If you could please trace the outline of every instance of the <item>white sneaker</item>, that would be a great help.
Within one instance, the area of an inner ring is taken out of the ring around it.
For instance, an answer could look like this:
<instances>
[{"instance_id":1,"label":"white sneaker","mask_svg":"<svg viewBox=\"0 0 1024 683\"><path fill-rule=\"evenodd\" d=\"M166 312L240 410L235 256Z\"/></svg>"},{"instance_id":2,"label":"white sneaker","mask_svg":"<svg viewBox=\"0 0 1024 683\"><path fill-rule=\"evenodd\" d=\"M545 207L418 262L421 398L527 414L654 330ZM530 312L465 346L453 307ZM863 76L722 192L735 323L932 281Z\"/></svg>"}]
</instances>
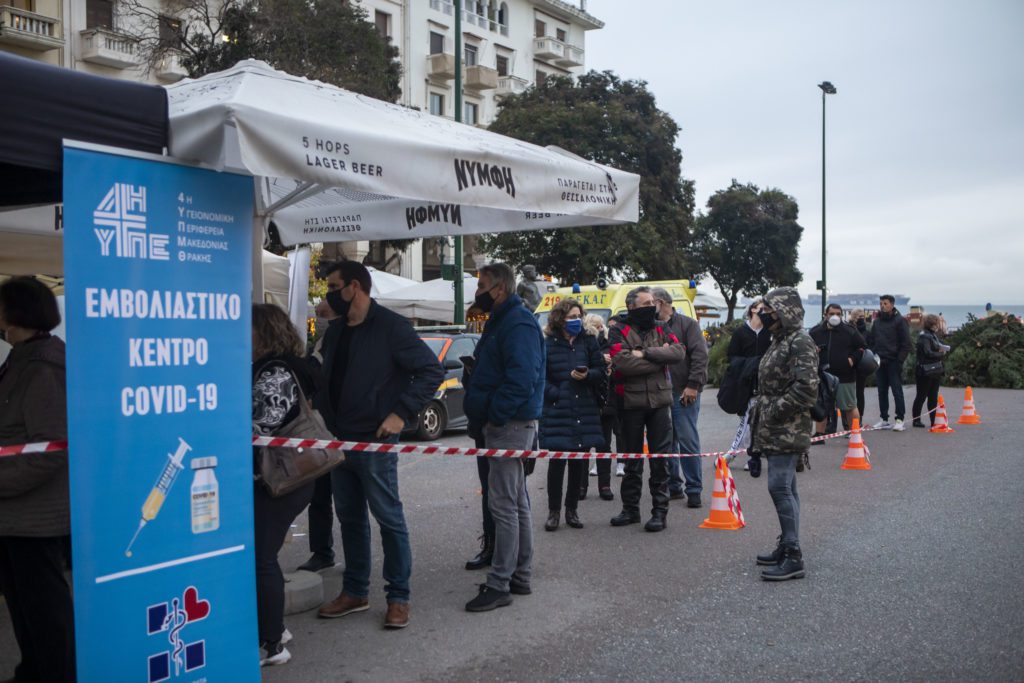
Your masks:
<instances>
[{"instance_id":1,"label":"white sneaker","mask_svg":"<svg viewBox=\"0 0 1024 683\"><path fill-rule=\"evenodd\" d=\"M897 419L892 427L892 431L896 431L901 432L905 430L905 425L903 420Z\"/></svg>"},{"instance_id":2,"label":"white sneaker","mask_svg":"<svg viewBox=\"0 0 1024 683\"><path fill-rule=\"evenodd\" d=\"M619 463L617 464L616 475L618 477L624 477L625 472L624 469L624 465L623 463Z\"/></svg>"},{"instance_id":3,"label":"white sneaker","mask_svg":"<svg viewBox=\"0 0 1024 683\"><path fill-rule=\"evenodd\" d=\"M592 466L589 471L589 476L597 476L598 472L597 471L596 461Z\"/></svg>"},{"instance_id":4,"label":"white sneaker","mask_svg":"<svg viewBox=\"0 0 1024 683\"><path fill-rule=\"evenodd\" d=\"M293 640L293 635L286 627L282 634L280 644L285 645L289 643Z\"/></svg>"},{"instance_id":5,"label":"white sneaker","mask_svg":"<svg viewBox=\"0 0 1024 683\"><path fill-rule=\"evenodd\" d=\"M893 425L886 420L882 420L878 422L872 427L876 430L888 430L893 428Z\"/></svg>"},{"instance_id":6,"label":"white sneaker","mask_svg":"<svg viewBox=\"0 0 1024 683\"><path fill-rule=\"evenodd\" d=\"M276 645L272 646L267 643L263 643L260 647L260 666L271 666L282 665L290 661L291 655L287 648L286 649L280 641Z\"/></svg>"}]
</instances>

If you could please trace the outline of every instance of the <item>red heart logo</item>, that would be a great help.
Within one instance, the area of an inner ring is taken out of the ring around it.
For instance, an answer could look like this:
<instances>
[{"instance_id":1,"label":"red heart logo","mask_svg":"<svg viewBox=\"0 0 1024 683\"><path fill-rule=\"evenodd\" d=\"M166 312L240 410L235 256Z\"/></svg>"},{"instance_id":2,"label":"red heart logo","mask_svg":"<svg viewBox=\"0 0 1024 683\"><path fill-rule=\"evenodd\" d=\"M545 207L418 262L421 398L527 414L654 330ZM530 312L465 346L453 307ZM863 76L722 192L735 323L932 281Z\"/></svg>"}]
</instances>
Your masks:
<instances>
[{"instance_id":1,"label":"red heart logo","mask_svg":"<svg viewBox=\"0 0 1024 683\"><path fill-rule=\"evenodd\" d=\"M210 609L210 604L208 600L199 600L198 595L198 590L194 587L189 586L184 593L184 608L187 615L187 623L204 619L209 615Z\"/></svg>"}]
</instances>

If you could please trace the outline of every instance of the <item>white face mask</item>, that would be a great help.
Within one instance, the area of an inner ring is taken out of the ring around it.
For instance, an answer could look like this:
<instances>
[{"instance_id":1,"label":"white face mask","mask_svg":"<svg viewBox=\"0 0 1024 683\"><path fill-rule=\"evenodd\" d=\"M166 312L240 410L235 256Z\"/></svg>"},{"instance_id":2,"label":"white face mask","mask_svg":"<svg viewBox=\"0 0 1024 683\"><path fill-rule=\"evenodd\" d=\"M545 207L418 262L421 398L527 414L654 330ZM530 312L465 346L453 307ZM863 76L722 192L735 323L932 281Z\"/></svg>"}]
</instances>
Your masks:
<instances>
[{"instance_id":1,"label":"white face mask","mask_svg":"<svg viewBox=\"0 0 1024 683\"><path fill-rule=\"evenodd\" d=\"M840 316L833 315L828 318L828 324L833 327L838 327L841 322Z\"/></svg>"}]
</instances>

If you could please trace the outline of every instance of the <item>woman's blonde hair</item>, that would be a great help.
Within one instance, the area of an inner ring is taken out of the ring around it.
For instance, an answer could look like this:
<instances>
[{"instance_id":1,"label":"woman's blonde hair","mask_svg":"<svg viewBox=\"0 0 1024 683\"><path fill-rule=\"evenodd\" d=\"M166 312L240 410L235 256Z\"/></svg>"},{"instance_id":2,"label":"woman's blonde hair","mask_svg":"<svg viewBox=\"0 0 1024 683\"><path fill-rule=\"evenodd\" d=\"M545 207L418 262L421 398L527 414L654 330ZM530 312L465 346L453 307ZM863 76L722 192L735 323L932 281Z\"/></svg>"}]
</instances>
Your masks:
<instances>
[{"instance_id":1,"label":"woman's blonde hair","mask_svg":"<svg viewBox=\"0 0 1024 683\"><path fill-rule=\"evenodd\" d=\"M600 329L606 327L604 320L600 315L591 313L584 316L584 330L594 336L598 336Z\"/></svg>"},{"instance_id":2,"label":"woman's blonde hair","mask_svg":"<svg viewBox=\"0 0 1024 683\"><path fill-rule=\"evenodd\" d=\"M284 311L278 306L271 304L257 304L252 306L253 348L253 358L257 359L265 356L290 354L296 356L304 356L305 346L297 331Z\"/></svg>"},{"instance_id":3,"label":"woman's blonde hair","mask_svg":"<svg viewBox=\"0 0 1024 683\"><path fill-rule=\"evenodd\" d=\"M549 314L548 321L544 331L547 336L556 337L560 336L564 332L566 317L573 308L579 308L581 313L581 318L585 318L586 312L583 306L578 300L571 298L565 298L558 302L552 309Z\"/></svg>"}]
</instances>

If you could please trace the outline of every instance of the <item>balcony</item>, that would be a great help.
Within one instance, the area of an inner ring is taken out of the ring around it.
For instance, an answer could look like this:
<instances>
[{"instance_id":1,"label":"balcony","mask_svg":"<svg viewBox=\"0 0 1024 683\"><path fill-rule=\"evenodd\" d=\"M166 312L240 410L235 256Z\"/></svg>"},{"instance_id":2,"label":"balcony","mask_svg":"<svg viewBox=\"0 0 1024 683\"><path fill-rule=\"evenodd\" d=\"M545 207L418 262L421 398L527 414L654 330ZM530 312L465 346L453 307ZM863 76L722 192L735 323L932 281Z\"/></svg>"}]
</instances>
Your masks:
<instances>
[{"instance_id":1,"label":"balcony","mask_svg":"<svg viewBox=\"0 0 1024 683\"><path fill-rule=\"evenodd\" d=\"M452 16L454 12L454 7L453 3L447 0L430 0L430 7L435 10L441 12L446 15Z\"/></svg>"},{"instance_id":2,"label":"balcony","mask_svg":"<svg viewBox=\"0 0 1024 683\"><path fill-rule=\"evenodd\" d=\"M428 55L428 75L433 78L443 80L450 80L455 78L455 58L454 54L442 53Z\"/></svg>"},{"instance_id":3,"label":"balcony","mask_svg":"<svg viewBox=\"0 0 1024 683\"><path fill-rule=\"evenodd\" d=\"M490 90L496 89L498 84L498 79L497 70L492 68L479 65L466 67L464 81L463 85L465 89L477 91Z\"/></svg>"},{"instance_id":4,"label":"balcony","mask_svg":"<svg viewBox=\"0 0 1024 683\"><path fill-rule=\"evenodd\" d=\"M81 60L92 63L122 69L136 67L140 62L137 50L137 40L128 36L106 28L93 28L80 31L82 46Z\"/></svg>"},{"instance_id":5,"label":"balcony","mask_svg":"<svg viewBox=\"0 0 1024 683\"><path fill-rule=\"evenodd\" d=\"M584 65L584 50L575 46L564 44L563 47L564 52L562 58L555 60L558 65L564 67L576 67Z\"/></svg>"},{"instance_id":6,"label":"balcony","mask_svg":"<svg viewBox=\"0 0 1024 683\"><path fill-rule=\"evenodd\" d=\"M61 20L8 6L0 6L0 44L6 44L37 51L48 51L64 47L63 31Z\"/></svg>"},{"instance_id":7,"label":"balcony","mask_svg":"<svg viewBox=\"0 0 1024 683\"><path fill-rule=\"evenodd\" d=\"M160 60L155 69L155 74L159 79L170 82L176 82L189 76L188 71L181 65L179 55L168 53Z\"/></svg>"},{"instance_id":8,"label":"balcony","mask_svg":"<svg viewBox=\"0 0 1024 683\"><path fill-rule=\"evenodd\" d=\"M531 86L530 82L525 79L518 77L509 75L499 77L497 83L496 96L518 95L526 91Z\"/></svg>"},{"instance_id":9,"label":"balcony","mask_svg":"<svg viewBox=\"0 0 1024 683\"><path fill-rule=\"evenodd\" d=\"M564 44L552 37L534 38L534 49L535 57L546 60L559 60L564 59Z\"/></svg>"}]
</instances>

